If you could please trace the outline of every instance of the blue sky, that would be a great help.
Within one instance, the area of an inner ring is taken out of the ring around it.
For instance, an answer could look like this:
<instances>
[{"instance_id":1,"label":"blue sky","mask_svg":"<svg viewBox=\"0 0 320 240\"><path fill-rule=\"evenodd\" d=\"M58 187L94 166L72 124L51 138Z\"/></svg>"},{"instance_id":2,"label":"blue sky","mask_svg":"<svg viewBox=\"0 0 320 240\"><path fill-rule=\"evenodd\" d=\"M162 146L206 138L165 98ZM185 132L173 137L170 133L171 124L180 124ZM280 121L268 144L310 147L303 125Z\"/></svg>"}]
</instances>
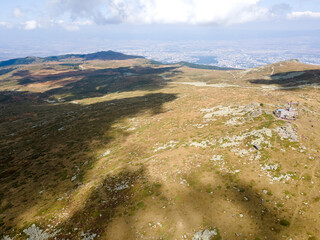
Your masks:
<instances>
[{"instance_id":1,"label":"blue sky","mask_svg":"<svg viewBox=\"0 0 320 240\"><path fill-rule=\"evenodd\" d=\"M32 48L43 49L48 48L52 44L62 44L67 45L71 42L76 43L88 41L145 40L144 39L173 41L178 40L221 39L225 40L250 39L254 38L261 39L285 37L320 37L320 0L174 0L9 0L0 0L0 35L5 37L0 37L0 52L7 47L19 49L19 53L24 54L22 44L33 43ZM64 50L69 52L74 50L73 46Z\"/></svg>"},{"instance_id":2,"label":"blue sky","mask_svg":"<svg viewBox=\"0 0 320 240\"><path fill-rule=\"evenodd\" d=\"M182 24L196 26L206 25L214 27L224 27L237 26L249 24L253 27L260 29L262 24L279 22L281 26L285 24L290 28L294 28L294 26L299 26L304 23L306 27L315 29L319 28L320 18L320 0L314 0L210 0L89 0L16 0L6 1L2 0L0 10L0 27L10 29L24 30L49 29L60 27L68 31L79 31L86 27L103 26L113 24L118 24L120 29L122 25L128 24L135 26L141 26L153 24L165 24L163 25Z\"/></svg>"}]
</instances>

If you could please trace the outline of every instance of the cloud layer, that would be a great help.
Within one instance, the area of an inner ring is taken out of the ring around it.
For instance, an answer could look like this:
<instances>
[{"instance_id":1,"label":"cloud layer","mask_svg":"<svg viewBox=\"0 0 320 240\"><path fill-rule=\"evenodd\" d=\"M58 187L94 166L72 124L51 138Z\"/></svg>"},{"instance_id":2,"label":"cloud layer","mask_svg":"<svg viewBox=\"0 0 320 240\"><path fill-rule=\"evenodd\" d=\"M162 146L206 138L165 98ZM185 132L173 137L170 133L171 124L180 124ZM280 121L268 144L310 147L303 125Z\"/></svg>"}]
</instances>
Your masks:
<instances>
[{"instance_id":1,"label":"cloud layer","mask_svg":"<svg viewBox=\"0 0 320 240\"><path fill-rule=\"evenodd\" d=\"M53 7L55 15L68 16L73 20L84 19L89 19L93 21L97 24L122 23L145 24L157 23L164 24L177 24L181 23L194 24L223 24L228 25L248 22L268 18L271 14L269 10L259 6L259 0L169 0L79 0L50 0L50 7Z\"/></svg>"},{"instance_id":2,"label":"cloud layer","mask_svg":"<svg viewBox=\"0 0 320 240\"><path fill-rule=\"evenodd\" d=\"M13 13L13 14L16 18L20 18L24 16L24 15L21 10L20 8L14 8Z\"/></svg>"},{"instance_id":3,"label":"cloud layer","mask_svg":"<svg viewBox=\"0 0 320 240\"><path fill-rule=\"evenodd\" d=\"M287 15L287 18L289 19L293 19L310 18L314 18L312 19L320 18L320 12L316 12L307 11L303 12L293 12Z\"/></svg>"},{"instance_id":4,"label":"cloud layer","mask_svg":"<svg viewBox=\"0 0 320 240\"><path fill-rule=\"evenodd\" d=\"M31 21L26 21L24 24L24 29L27 30L31 30L35 29L39 27L41 27L41 25L35 20L29 20Z\"/></svg>"},{"instance_id":5,"label":"cloud layer","mask_svg":"<svg viewBox=\"0 0 320 240\"><path fill-rule=\"evenodd\" d=\"M0 27L13 28L32 30L39 28L61 27L71 31L76 31L86 26L97 25L117 24L122 23L134 25L157 24L175 24L198 25L218 25L222 26L240 24L251 22L258 22L262 20L269 21L274 20L278 22L285 21L309 19L315 19L320 18L320 9L306 3L315 3L320 0L304 0L305 6L294 4L287 0L283 0L278 3L259 0L45 0L45 4L36 9L35 6L29 8L27 5L15 6L7 10L11 13L10 17L4 18L0 18ZM42 0L33 0L36 1L44 1ZM309 9L314 11L306 11Z\"/></svg>"}]
</instances>

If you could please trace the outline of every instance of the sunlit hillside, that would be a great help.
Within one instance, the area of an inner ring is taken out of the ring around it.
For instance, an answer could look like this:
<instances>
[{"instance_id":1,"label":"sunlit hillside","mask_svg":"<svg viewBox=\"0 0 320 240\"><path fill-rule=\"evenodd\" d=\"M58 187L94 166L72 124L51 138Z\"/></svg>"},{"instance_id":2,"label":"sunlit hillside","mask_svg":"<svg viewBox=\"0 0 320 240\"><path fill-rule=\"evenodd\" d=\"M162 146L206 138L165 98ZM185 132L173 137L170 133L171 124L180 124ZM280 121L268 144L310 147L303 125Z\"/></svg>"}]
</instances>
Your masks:
<instances>
[{"instance_id":1,"label":"sunlit hillside","mask_svg":"<svg viewBox=\"0 0 320 240\"><path fill-rule=\"evenodd\" d=\"M33 61L15 61L0 67L0 193L0 236L3 240L16 239L176 239L262 239L320 239L320 125L320 66L303 64L296 60L290 60L247 70L227 69L220 70L205 69L201 66L181 64L166 65L143 58L114 53L105 52L99 54L68 56L37 59ZM287 109L290 101L297 115L295 120L277 118L273 113L276 109Z\"/></svg>"}]
</instances>

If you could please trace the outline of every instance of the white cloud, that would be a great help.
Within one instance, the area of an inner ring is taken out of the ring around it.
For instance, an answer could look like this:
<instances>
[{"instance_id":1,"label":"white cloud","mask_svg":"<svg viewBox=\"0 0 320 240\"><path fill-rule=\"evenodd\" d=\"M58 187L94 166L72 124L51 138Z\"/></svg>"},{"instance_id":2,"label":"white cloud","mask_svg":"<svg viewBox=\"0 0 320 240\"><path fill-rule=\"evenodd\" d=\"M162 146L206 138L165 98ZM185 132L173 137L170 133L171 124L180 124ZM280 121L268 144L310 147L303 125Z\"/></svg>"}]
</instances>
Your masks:
<instances>
[{"instance_id":1,"label":"white cloud","mask_svg":"<svg viewBox=\"0 0 320 240\"><path fill-rule=\"evenodd\" d=\"M80 26L88 26L93 24L93 21L89 20L81 21L76 21L69 23L71 22L65 22L64 20L60 20L56 22L58 23L56 24L58 24L64 28L69 31L76 31L80 30Z\"/></svg>"},{"instance_id":2,"label":"white cloud","mask_svg":"<svg viewBox=\"0 0 320 240\"><path fill-rule=\"evenodd\" d=\"M89 19L98 24L119 23L127 23L148 24L152 23L169 24L183 23L196 24L235 24L248 22L267 18L273 16L268 9L259 6L259 0L90 0L51 0L50 3L54 7L56 15L69 15L71 20L82 19Z\"/></svg>"},{"instance_id":3,"label":"white cloud","mask_svg":"<svg viewBox=\"0 0 320 240\"><path fill-rule=\"evenodd\" d=\"M20 8L14 8L13 13L13 14L16 18L20 18L24 16L24 15Z\"/></svg>"},{"instance_id":4,"label":"white cloud","mask_svg":"<svg viewBox=\"0 0 320 240\"><path fill-rule=\"evenodd\" d=\"M24 28L26 30L32 30L37 28L41 26L40 25L36 20L29 20L31 21L27 21L23 24L25 25Z\"/></svg>"},{"instance_id":5,"label":"white cloud","mask_svg":"<svg viewBox=\"0 0 320 240\"><path fill-rule=\"evenodd\" d=\"M79 31L80 30L79 26L73 25L66 25L62 26L65 27L63 28L69 31Z\"/></svg>"},{"instance_id":6,"label":"white cloud","mask_svg":"<svg viewBox=\"0 0 320 240\"><path fill-rule=\"evenodd\" d=\"M7 27L5 28L12 29L14 26L14 24L7 22L0 22L0 26Z\"/></svg>"},{"instance_id":7,"label":"white cloud","mask_svg":"<svg viewBox=\"0 0 320 240\"><path fill-rule=\"evenodd\" d=\"M303 12L293 12L287 15L288 20L289 19L293 19L308 18L320 18L320 12L316 12L307 11Z\"/></svg>"}]
</instances>

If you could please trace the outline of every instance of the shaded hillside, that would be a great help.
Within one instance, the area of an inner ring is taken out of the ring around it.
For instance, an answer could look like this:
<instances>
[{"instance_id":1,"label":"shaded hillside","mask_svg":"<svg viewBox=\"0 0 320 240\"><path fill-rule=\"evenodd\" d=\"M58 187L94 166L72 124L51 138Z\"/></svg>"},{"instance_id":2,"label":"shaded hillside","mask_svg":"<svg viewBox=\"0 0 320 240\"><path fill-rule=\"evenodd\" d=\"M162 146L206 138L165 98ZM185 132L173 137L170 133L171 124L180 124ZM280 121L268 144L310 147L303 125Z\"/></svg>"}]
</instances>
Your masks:
<instances>
[{"instance_id":1,"label":"shaded hillside","mask_svg":"<svg viewBox=\"0 0 320 240\"><path fill-rule=\"evenodd\" d=\"M12 59L0 62L0 67L4 67L18 65L24 65L34 63L38 61L41 62L42 60L41 58L35 57L24 57L26 58L22 58Z\"/></svg>"},{"instance_id":2,"label":"shaded hillside","mask_svg":"<svg viewBox=\"0 0 320 240\"><path fill-rule=\"evenodd\" d=\"M275 74L270 76L271 79L262 79L250 80L250 83L256 84L267 85L278 85L284 87L294 87L308 85L312 84L317 86L320 82L320 71L318 70L309 70L307 71L299 71L295 72L281 73Z\"/></svg>"},{"instance_id":3,"label":"shaded hillside","mask_svg":"<svg viewBox=\"0 0 320 240\"><path fill-rule=\"evenodd\" d=\"M124 60L138 58L144 58L140 56L128 55L122 53L111 51L102 51L100 52L93 53L87 54L70 54L57 56L53 56L44 58L45 61L58 61L65 60L71 58L78 58L84 60Z\"/></svg>"},{"instance_id":4,"label":"shaded hillside","mask_svg":"<svg viewBox=\"0 0 320 240\"><path fill-rule=\"evenodd\" d=\"M71 59L79 59L84 61L91 60L124 60L138 58L144 58L140 56L138 56L128 55L117 52L111 51L100 51L102 52L98 52L89 54L71 54L56 56L52 56L43 58L37 57L30 57L13 59L5 61L0 62L0 67L4 67L18 65L24 65L39 62L60 61Z\"/></svg>"},{"instance_id":5,"label":"shaded hillside","mask_svg":"<svg viewBox=\"0 0 320 240\"><path fill-rule=\"evenodd\" d=\"M184 61L180 61L182 62L176 63L182 66L186 66L186 67L198 69L213 70L238 70L234 68L222 67L215 66L209 65L198 64L186 62Z\"/></svg>"},{"instance_id":6,"label":"shaded hillside","mask_svg":"<svg viewBox=\"0 0 320 240\"><path fill-rule=\"evenodd\" d=\"M0 69L0 76L8 73L16 69L12 68L7 68L5 69Z\"/></svg>"}]
</instances>

